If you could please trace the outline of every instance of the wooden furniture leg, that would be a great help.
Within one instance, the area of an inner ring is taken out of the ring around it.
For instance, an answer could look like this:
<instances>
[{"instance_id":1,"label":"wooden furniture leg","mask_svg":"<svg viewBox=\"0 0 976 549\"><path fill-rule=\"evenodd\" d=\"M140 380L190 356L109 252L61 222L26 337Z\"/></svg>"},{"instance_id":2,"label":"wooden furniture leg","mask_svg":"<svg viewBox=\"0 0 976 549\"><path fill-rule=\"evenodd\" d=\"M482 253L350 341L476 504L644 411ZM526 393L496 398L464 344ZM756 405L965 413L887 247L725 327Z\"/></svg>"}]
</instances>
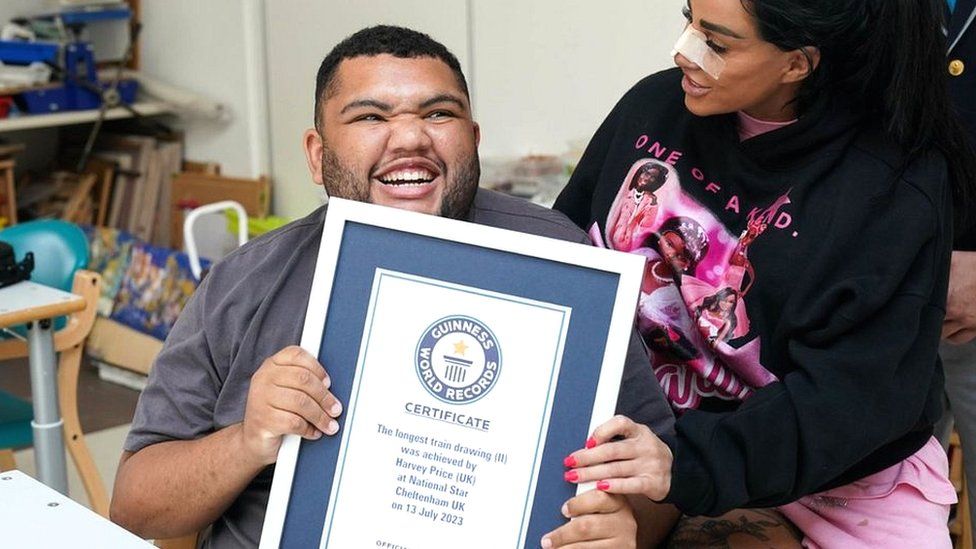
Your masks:
<instances>
[{"instance_id":1,"label":"wooden furniture leg","mask_svg":"<svg viewBox=\"0 0 976 549\"><path fill-rule=\"evenodd\" d=\"M7 197L6 204L6 212L0 211L0 214L5 214L8 220L8 225L13 225L17 223L17 210L14 180L14 160L2 160L0 163L0 185L4 186L3 194Z\"/></svg>"},{"instance_id":2,"label":"wooden furniture leg","mask_svg":"<svg viewBox=\"0 0 976 549\"><path fill-rule=\"evenodd\" d=\"M5 471L16 469L16 464L13 451L9 449L0 450L0 472Z\"/></svg>"}]
</instances>

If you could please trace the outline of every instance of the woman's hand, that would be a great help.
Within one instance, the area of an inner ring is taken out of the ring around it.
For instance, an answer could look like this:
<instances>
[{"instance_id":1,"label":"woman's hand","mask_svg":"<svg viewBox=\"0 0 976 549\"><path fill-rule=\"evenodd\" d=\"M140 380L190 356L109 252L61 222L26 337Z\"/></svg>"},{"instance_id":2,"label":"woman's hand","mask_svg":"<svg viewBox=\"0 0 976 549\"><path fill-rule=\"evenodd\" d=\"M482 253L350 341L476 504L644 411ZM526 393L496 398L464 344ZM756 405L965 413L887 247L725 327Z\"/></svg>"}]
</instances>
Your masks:
<instances>
[{"instance_id":1,"label":"woman's hand","mask_svg":"<svg viewBox=\"0 0 976 549\"><path fill-rule=\"evenodd\" d=\"M671 470L673 456L669 447L665 444L644 425L638 424L623 416L617 416L596 428L586 445L586 449L576 451L565 459L564 463L569 470L564 474L567 482L578 483L596 481L599 490L616 494L640 494L654 501L662 500L670 492Z\"/></svg>"},{"instance_id":2,"label":"woman's hand","mask_svg":"<svg viewBox=\"0 0 976 549\"><path fill-rule=\"evenodd\" d=\"M637 526L634 514L625 496L591 490L568 500L562 508L562 514L571 520L567 523L542 537L541 546L546 549L564 548L579 549L628 549L636 547Z\"/></svg>"}]
</instances>

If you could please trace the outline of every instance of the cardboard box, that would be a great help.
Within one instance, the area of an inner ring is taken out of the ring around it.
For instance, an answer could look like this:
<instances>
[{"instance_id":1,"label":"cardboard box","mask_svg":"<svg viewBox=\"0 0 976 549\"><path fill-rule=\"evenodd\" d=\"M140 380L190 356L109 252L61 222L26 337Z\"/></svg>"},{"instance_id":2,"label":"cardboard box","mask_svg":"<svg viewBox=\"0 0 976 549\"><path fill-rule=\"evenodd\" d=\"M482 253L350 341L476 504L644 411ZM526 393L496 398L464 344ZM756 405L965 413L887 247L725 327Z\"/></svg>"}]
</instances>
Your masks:
<instances>
[{"instance_id":1,"label":"cardboard box","mask_svg":"<svg viewBox=\"0 0 976 549\"><path fill-rule=\"evenodd\" d=\"M203 173L182 172L173 178L170 203L171 225L170 238L172 248L183 249L183 223L185 210L225 200L232 200L241 203L249 217L264 217L268 215L270 202L270 181L265 177L254 179L231 178Z\"/></svg>"},{"instance_id":2,"label":"cardboard box","mask_svg":"<svg viewBox=\"0 0 976 549\"><path fill-rule=\"evenodd\" d=\"M163 342L110 319L98 316L86 343L86 352L93 359L143 374L148 375L155 358L163 346Z\"/></svg>"}]
</instances>

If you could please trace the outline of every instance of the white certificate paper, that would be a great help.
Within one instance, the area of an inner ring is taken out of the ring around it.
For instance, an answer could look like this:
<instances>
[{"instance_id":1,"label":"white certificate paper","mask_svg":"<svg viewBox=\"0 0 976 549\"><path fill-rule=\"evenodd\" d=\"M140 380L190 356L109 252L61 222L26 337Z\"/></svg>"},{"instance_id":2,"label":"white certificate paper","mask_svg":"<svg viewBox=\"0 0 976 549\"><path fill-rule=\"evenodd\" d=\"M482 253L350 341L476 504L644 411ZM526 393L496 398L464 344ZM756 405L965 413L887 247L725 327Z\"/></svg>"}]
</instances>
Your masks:
<instances>
[{"instance_id":1,"label":"white certificate paper","mask_svg":"<svg viewBox=\"0 0 976 549\"><path fill-rule=\"evenodd\" d=\"M496 540L501 548L521 546L529 513L529 495L533 492L570 313L567 308L383 270L377 270L353 393L342 443L342 458L330 500L321 547L368 547L381 546L440 549L457 548L462 526L464 537ZM383 535L362 526L362 516L385 526ZM404 315L402 311L424 311L420 314ZM368 490L360 483L369 478ZM521 337L530 331L535 337Z\"/></svg>"}]
</instances>

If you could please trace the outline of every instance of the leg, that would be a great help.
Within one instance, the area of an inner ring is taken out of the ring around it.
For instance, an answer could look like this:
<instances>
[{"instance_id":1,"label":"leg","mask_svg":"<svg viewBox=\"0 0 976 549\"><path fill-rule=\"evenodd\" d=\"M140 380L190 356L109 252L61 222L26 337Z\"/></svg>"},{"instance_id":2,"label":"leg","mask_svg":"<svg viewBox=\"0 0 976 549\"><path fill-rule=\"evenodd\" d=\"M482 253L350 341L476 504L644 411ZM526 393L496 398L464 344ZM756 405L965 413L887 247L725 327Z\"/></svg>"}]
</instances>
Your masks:
<instances>
[{"instance_id":1,"label":"leg","mask_svg":"<svg viewBox=\"0 0 976 549\"><path fill-rule=\"evenodd\" d=\"M61 352L58 372L60 405L63 416L65 444L72 458L87 493L91 509L105 518L109 518L109 499L105 487L90 451L85 441L80 422L77 403L77 388L83 344L80 343Z\"/></svg>"},{"instance_id":2,"label":"leg","mask_svg":"<svg viewBox=\"0 0 976 549\"><path fill-rule=\"evenodd\" d=\"M64 441L62 437L62 421L60 416L58 399L56 363L50 320L42 320L30 323L28 330L29 359L34 418L32 424L34 437L35 457L39 479L45 484L63 494L67 495L68 491Z\"/></svg>"},{"instance_id":3,"label":"leg","mask_svg":"<svg viewBox=\"0 0 976 549\"><path fill-rule=\"evenodd\" d=\"M955 426L961 440L963 449L963 460L967 482L971 521L976 521L976 515L974 507L976 500L973 495L974 479L976 479L976 341L961 345L955 345L944 343L941 347L940 352L946 377L946 389L955 422Z\"/></svg>"},{"instance_id":4,"label":"leg","mask_svg":"<svg viewBox=\"0 0 976 549\"><path fill-rule=\"evenodd\" d=\"M13 451L9 449L0 450L0 472L6 471L13 470L17 468Z\"/></svg>"},{"instance_id":5,"label":"leg","mask_svg":"<svg viewBox=\"0 0 976 549\"><path fill-rule=\"evenodd\" d=\"M774 548L779 549L800 548L802 535L784 516L774 509L750 509L746 510L735 510L718 517L682 517L666 544L667 549L716 548L729 549Z\"/></svg>"}]
</instances>

